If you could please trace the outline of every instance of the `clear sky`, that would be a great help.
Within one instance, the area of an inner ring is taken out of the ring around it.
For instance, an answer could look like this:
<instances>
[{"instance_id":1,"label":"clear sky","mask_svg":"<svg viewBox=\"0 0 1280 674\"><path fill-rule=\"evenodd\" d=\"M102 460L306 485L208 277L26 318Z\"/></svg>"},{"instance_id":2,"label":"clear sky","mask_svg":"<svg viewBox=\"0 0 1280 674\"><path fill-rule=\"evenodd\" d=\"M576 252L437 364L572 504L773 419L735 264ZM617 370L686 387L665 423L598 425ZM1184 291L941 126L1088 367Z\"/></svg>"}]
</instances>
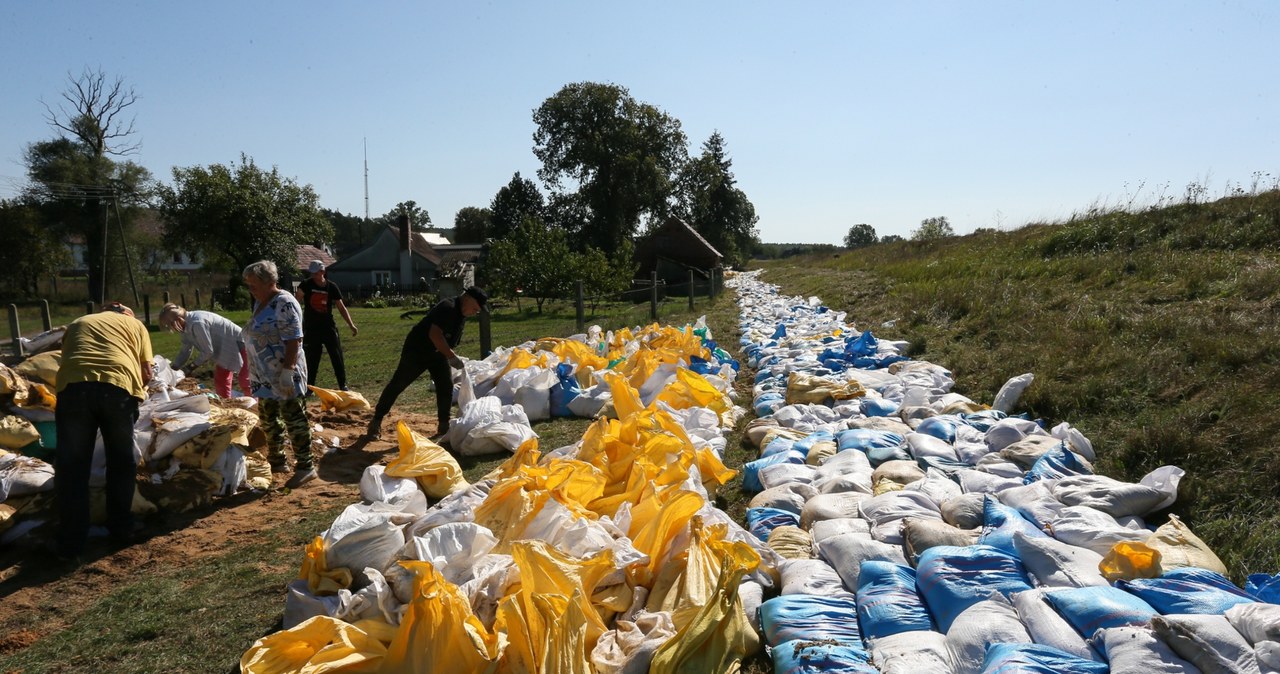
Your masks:
<instances>
[{"instance_id":1,"label":"clear sky","mask_svg":"<svg viewBox=\"0 0 1280 674\"><path fill-rule=\"evenodd\" d=\"M739 186L755 204L763 241L837 243L852 224L871 223L879 233L906 235L926 217L946 216L958 232L1062 219L1096 204L1114 205L1180 195L1195 181L1218 197L1233 184L1250 185L1256 172L1280 176L1280 1L901 2L607 1L476 2L273 0L207 2L0 0L0 197L12 197L23 178L22 152L27 143L52 137L41 100L56 104L69 76L89 66L126 79L141 97L135 108L140 152L132 157L167 183L173 167L235 162L241 153L315 188L323 206L359 215L365 212L363 153L367 138L369 211L375 216L410 198L429 210L435 225L450 226L459 207L485 206L515 172L536 180L532 111L567 83L614 82L681 121L693 155L715 129L725 137Z\"/></svg>"}]
</instances>

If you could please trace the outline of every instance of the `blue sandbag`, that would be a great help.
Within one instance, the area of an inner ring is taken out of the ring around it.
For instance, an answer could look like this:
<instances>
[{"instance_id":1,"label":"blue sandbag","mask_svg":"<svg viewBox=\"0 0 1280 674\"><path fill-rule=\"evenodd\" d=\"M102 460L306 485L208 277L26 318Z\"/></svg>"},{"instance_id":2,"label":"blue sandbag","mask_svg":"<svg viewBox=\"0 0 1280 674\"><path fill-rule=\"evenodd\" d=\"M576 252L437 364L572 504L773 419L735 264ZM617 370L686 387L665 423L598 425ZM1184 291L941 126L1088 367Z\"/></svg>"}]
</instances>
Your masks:
<instances>
[{"instance_id":1,"label":"blue sandbag","mask_svg":"<svg viewBox=\"0 0 1280 674\"><path fill-rule=\"evenodd\" d=\"M858 627L856 603L852 597L831 597L802 594L791 594L777 597L764 602L759 609L760 624L769 645L776 645L799 639L807 641L831 640L838 643L861 647L862 641Z\"/></svg>"},{"instance_id":2,"label":"blue sandbag","mask_svg":"<svg viewBox=\"0 0 1280 674\"><path fill-rule=\"evenodd\" d=\"M865 357L874 356L878 350L878 341L869 330L864 332L856 338L851 339L846 342L845 351L846 355L851 358L857 356L861 356Z\"/></svg>"},{"instance_id":3,"label":"blue sandbag","mask_svg":"<svg viewBox=\"0 0 1280 674\"><path fill-rule=\"evenodd\" d=\"M753 409L757 417L766 417L770 416L778 409L785 405L785 400L783 395L779 393L770 391L761 394L753 403Z\"/></svg>"},{"instance_id":4,"label":"blue sandbag","mask_svg":"<svg viewBox=\"0 0 1280 674\"><path fill-rule=\"evenodd\" d=\"M1085 639L1089 639L1099 629L1132 625L1143 625L1158 614L1152 606L1140 598L1121 589L1105 586L1091 586L1093 587L1057 589L1044 595L1054 607Z\"/></svg>"},{"instance_id":5,"label":"blue sandbag","mask_svg":"<svg viewBox=\"0 0 1280 674\"><path fill-rule=\"evenodd\" d=\"M892 447L880 448L876 447L866 451L870 465L874 468L888 461L895 460L901 460L912 461L913 458L908 450L904 447Z\"/></svg>"},{"instance_id":6,"label":"blue sandbag","mask_svg":"<svg viewBox=\"0 0 1280 674\"><path fill-rule=\"evenodd\" d=\"M1280 604L1280 573L1273 576L1265 574L1250 574L1247 579L1245 587L1246 591L1263 602L1275 604Z\"/></svg>"},{"instance_id":7,"label":"blue sandbag","mask_svg":"<svg viewBox=\"0 0 1280 674\"><path fill-rule=\"evenodd\" d=\"M961 414L960 417L963 423L976 429L984 433L992 427L998 421L1007 417L1008 415L1002 411L991 409L993 410L984 410L977 412Z\"/></svg>"},{"instance_id":8,"label":"blue sandbag","mask_svg":"<svg viewBox=\"0 0 1280 674\"><path fill-rule=\"evenodd\" d=\"M1109 674L1109 664L1083 658L1049 646L1030 643L995 643L988 646L983 663L982 674Z\"/></svg>"},{"instance_id":9,"label":"blue sandbag","mask_svg":"<svg viewBox=\"0 0 1280 674\"><path fill-rule=\"evenodd\" d=\"M836 436L836 442L839 450L857 449L866 452L873 448L895 448L904 446L905 439L902 435L888 431L869 429L847 429L839 432Z\"/></svg>"},{"instance_id":10,"label":"blue sandbag","mask_svg":"<svg viewBox=\"0 0 1280 674\"><path fill-rule=\"evenodd\" d=\"M985 520L978 543L989 545L1014 556L1019 556L1012 539L1016 533L1021 533L1028 538L1045 538L1049 536L1037 526L1039 525L1025 518L1018 510L1000 503L994 496L987 494L984 498L983 515Z\"/></svg>"},{"instance_id":11,"label":"blue sandbag","mask_svg":"<svg viewBox=\"0 0 1280 674\"><path fill-rule=\"evenodd\" d=\"M861 411L865 416L872 417L882 417L895 415L900 408L899 404L890 400L882 398L863 398L861 401Z\"/></svg>"},{"instance_id":12,"label":"blue sandbag","mask_svg":"<svg viewBox=\"0 0 1280 674\"><path fill-rule=\"evenodd\" d=\"M789 511L774 508L761 507L757 508L749 508L746 512L747 529L754 535L762 541L767 541L769 534L774 528L785 525L794 526L799 526L799 519L797 515Z\"/></svg>"},{"instance_id":13,"label":"blue sandbag","mask_svg":"<svg viewBox=\"0 0 1280 674\"><path fill-rule=\"evenodd\" d=\"M1024 484L1030 484L1036 481L1046 479L1055 479L1077 475L1089 475L1093 472L1083 463L1078 455L1066 448L1066 443L1060 443L1058 446L1042 454L1027 472L1024 478Z\"/></svg>"},{"instance_id":14,"label":"blue sandbag","mask_svg":"<svg viewBox=\"0 0 1280 674\"><path fill-rule=\"evenodd\" d=\"M830 441L834 439L830 431L820 430L812 433L801 439L794 442L792 448L805 454L806 460L813 445L819 442Z\"/></svg>"},{"instance_id":15,"label":"blue sandbag","mask_svg":"<svg viewBox=\"0 0 1280 674\"><path fill-rule=\"evenodd\" d=\"M956 436L955 426L959 423L956 417L944 415L925 418L915 429L915 432L926 434L944 441L950 444L954 444Z\"/></svg>"},{"instance_id":16,"label":"blue sandbag","mask_svg":"<svg viewBox=\"0 0 1280 674\"><path fill-rule=\"evenodd\" d=\"M1224 576L1209 570L1193 567L1183 567L1168 571L1158 578L1143 578L1130 581L1118 580L1115 586L1142 599L1163 615L1178 614L1223 614L1228 609L1241 603L1257 603L1255 599Z\"/></svg>"},{"instance_id":17,"label":"blue sandbag","mask_svg":"<svg viewBox=\"0 0 1280 674\"><path fill-rule=\"evenodd\" d=\"M880 670L870 664L869 654L858 644L834 644L828 641L813 641L795 640L771 647L770 652L774 674L878 674Z\"/></svg>"},{"instance_id":18,"label":"blue sandbag","mask_svg":"<svg viewBox=\"0 0 1280 674\"><path fill-rule=\"evenodd\" d=\"M1013 593L1032 589L1025 570L1019 559L988 545L936 546L923 551L917 563L917 588L923 597L941 632L946 633L957 616L972 605L988 598L992 592L998 592L1007 597Z\"/></svg>"},{"instance_id":19,"label":"blue sandbag","mask_svg":"<svg viewBox=\"0 0 1280 674\"><path fill-rule=\"evenodd\" d=\"M933 629L932 619L916 587L916 571L910 567L883 561L862 561L860 568L856 596L859 621L862 632L867 639L874 639L911 631L927 631Z\"/></svg>"},{"instance_id":20,"label":"blue sandbag","mask_svg":"<svg viewBox=\"0 0 1280 674\"><path fill-rule=\"evenodd\" d=\"M793 450L789 450L749 462L743 465L743 490L753 493L763 491L764 488L759 478L759 472L766 467L777 464L785 463L804 464L806 458L803 453Z\"/></svg>"},{"instance_id":21,"label":"blue sandbag","mask_svg":"<svg viewBox=\"0 0 1280 674\"><path fill-rule=\"evenodd\" d=\"M775 331L772 335L771 338L776 340L777 339L785 337L787 335L787 331L785 325L779 322L776 327Z\"/></svg>"},{"instance_id":22,"label":"blue sandbag","mask_svg":"<svg viewBox=\"0 0 1280 674\"><path fill-rule=\"evenodd\" d=\"M760 458L764 458L792 450L796 446L796 441L792 438L779 435L769 442L760 452ZM805 451L797 449L797 451ZM806 457L808 452L805 452Z\"/></svg>"},{"instance_id":23,"label":"blue sandbag","mask_svg":"<svg viewBox=\"0 0 1280 674\"><path fill-rule=\"evenodd\" d=\"M945 476L954 480L955 473L961 470L969 470L973 469L973 465L957 459L951 459L940 456L923 456L915 460L918 466L925 471L932 469L942 472Z\"/></svg>"},{"instance_id":24,"label":"blue sandbag","mask_svg":"<svg viewBox=\"0 0 1280 674\"><path fill-rule=\"evenodd\" d=\"M560 363L556 369L558 383L551 388L550 395L550 404L552 417L571 417L576 415L568 408L569 403L581 394L581 388L577 380L573 375L574 366L568 363Z\"/></svg>"}]
</instances>

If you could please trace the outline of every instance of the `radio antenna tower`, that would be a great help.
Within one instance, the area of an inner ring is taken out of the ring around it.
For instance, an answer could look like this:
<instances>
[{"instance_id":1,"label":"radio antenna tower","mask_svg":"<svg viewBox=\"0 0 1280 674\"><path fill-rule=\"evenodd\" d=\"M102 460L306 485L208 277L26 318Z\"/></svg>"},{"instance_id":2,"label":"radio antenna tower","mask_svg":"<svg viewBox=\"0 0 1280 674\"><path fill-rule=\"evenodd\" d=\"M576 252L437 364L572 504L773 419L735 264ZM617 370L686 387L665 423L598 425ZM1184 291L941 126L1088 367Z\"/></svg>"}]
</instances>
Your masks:
<instances>
[{"instance_id":1,"label":"radio antenna tower","mask_svg":"<svg viewBox=\"0 0 1280 674\"><path fill-rule=\"evenodd\" d=\"M369 221L369 206L368 183L367 143L367 136L364 140L364 181L365 203L365 220Z\"/></svg>"}]
</instances>

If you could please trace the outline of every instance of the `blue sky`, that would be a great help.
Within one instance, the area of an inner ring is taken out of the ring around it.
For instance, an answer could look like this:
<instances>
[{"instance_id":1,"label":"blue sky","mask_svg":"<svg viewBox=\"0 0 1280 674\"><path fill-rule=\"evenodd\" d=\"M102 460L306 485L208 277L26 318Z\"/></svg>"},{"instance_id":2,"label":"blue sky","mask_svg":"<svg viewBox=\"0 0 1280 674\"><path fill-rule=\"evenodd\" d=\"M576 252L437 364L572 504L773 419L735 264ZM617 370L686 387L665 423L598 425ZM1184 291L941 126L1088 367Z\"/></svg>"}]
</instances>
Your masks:
<instances>
[{"instance_id":1,"label":"blue sky","mask_svg":"<svg viewBox=\"0 0 1280 674\"><path fill-rule=\"evenodd\" d=\"M681 121L693 154L715 129L725 137L739 185L756 206L763 241L837 243L853 223L870 223L882 234L908 235L925 217L946 216L958 231L1062 219L1090 207L1181 197L1189 183L1204 183L1215 197L1263 172L1269 185L1280 175L1280 92L1274 43L1280 32L1280 3L1270 2L573 2L334 2L330 1L88 2L3 0L0 6L0 197L12 197L24 174L21 157L26 144L53 136L40 101L55 102L71 74L90 66L125 78L141 97L135 108L140 163L168 182L172 167L234 162L242 152L316 189L324 206L359 215L365 211L363 152L367 138L370 212L374 216L409 198L426 207L437 225L450 225L459 207L485 206L516 171L536 180L532 110L568 82L614 82Z\"/></svg>"}]
</instances>

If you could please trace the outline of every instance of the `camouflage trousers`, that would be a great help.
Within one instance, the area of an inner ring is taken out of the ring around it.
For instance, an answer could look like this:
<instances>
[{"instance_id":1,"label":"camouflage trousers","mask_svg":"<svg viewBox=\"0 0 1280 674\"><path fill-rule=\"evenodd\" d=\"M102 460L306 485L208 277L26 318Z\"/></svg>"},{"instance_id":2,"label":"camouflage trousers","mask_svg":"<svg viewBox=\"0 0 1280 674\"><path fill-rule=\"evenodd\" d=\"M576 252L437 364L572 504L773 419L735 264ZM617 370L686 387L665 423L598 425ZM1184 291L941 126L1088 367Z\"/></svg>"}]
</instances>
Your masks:
<instances>
[{"instance_id":1,"label":"camouflage trousers","mask_svg":"<svg viewBox=\"0 0 1280 674\"><path fill-rule=\"evenodd\" d=\"M286 432L292 445L296 461L295 470L301 471L313 466L311 447L312 440L311 427L306 417L304 398L298 397L290 400L258 399L259 424L266 437L269 462L274 466L284 464L287 460L284 448L284 440Z\"/></svg>"}]
</instances>

